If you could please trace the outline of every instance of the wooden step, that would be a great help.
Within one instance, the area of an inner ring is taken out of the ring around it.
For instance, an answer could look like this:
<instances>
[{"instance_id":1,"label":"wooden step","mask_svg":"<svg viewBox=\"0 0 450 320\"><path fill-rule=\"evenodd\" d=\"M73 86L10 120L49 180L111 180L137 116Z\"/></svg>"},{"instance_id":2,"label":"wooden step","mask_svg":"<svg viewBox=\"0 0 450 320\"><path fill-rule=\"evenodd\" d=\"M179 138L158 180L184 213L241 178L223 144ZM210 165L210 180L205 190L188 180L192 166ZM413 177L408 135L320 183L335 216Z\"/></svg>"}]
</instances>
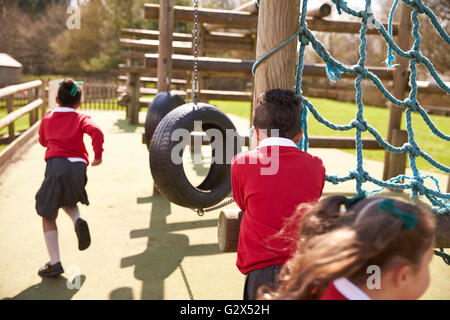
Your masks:
<instances>
[{"instance_id":1,"label":"wooden step","mask_svg":"<svg viewBox=\"0 0 450 320\"><path fill-rule=\"evenodd\" d=\"M203 49L208 50L225 50L246 51L253 52L255 49L255 40L253 36L237 33L215 32L208 33L204 35ZM122 35L121 44L122 48L140 49L144 49L148 51L157 51L158 42L149 42L149 40L158 41L159 33L158 31L150 30L128 29L122 29ZM173 47L175 53L184 54L192 54L192 44L189 51L184 46L185 43L192 43L192 34L173 33ZM138 38L140 39L134 39L131 37Z\"/></svg>"},{"instance_id":2,"label":"wooden step","mask_svg":"<svg viewBox=\"0 0 450 320\"><path fill-rule=\"evenodd\" d=\"M230 10L218 10L214 9L200 8L198 12L199 23L205 23L224 26L232 28L235 27L239 28L256 29L258 22L258 14L249 12ZM320 19L307 17L306 22L310 31L320 31L340 33L360 34L361 23L358 21L346 21L327 19ZM174 6L174 18L176 22L193 22L194 11L193 7L178 6ZM145 19L159 20L159 4L145 4ZM379 34L379 31L375 28L369 28L366 34ZM398 24L393 24L393 36L397 35L398 31ZM384 24L386 30L388 25Z\"/></svg>"},{"instance_id":3,"label":"wooden step","mask_svg":"<svg viewBox=\"0 0 450 320\"><path fill-rule=\"evenodd\" d=\"M200 100L205 101L215 100L234 101L240 101L247 102L251 101L252 97L252 93L250 92L229 91L207 90L200 90ZM156 95L158 92L157 88L140 88L140 94L145 95ZM188 90L188 92L177 90L171 90L171 93L179 95L186 99L187 94L191 94L192 90ZM117 92L121 93L127 90L127 86L120 86L117 88Z\"/></svg>"},{"instance_id":4,"label":"wooden step","mask_svg":"<svg viewBox=\"0 0 450 320\"><path fill-rule=\"evenodd\" d=\"M140 81L146 83L157 83L158 80L157 77L140 77ZM184 79L171 79L171 83L173 84L177 84L184 85L188 82ZM119 76L119 80L123 81L127 81L128 77L125 75L121 75L123 76Z\"/></svg>"},{"instance_id":5,"label":"wooden step","mask_svg":"<svg viewBox=\"0 0 450 320\"><path fill-rule=\"evenodd\" d=\"M159 44L159 40L154 40L140 39L142 40L122 38L121 37L120 42L121 48L132 49L139 49L144 50L147 52L158 52ZM192 43L190 42L172 41L172 47L175 53L180 54L193 54Z\"/></svg>"},{"instance_id":6,"label":"wooden step","mask_svg":"<svg viewBox=\"0 0 450 320\"><path fill-rule=\"evenodd\" d=\"M230 59L206 57L198 57L198 67L200 72L207 74L216 74L214 73L248 77L252 76L251 70L255 61L251 60ZM194 60L193 56L182 55L172 54L173 69L184 70L189 71L193 69ZM303 72L303 76L309 76L326 77L326 68L325 64L305 64ZM367 69L383 80L393 80L393 73L391 69L380 67L370 67ZM145 67L148 69L152 69L157 68L158 54L145 54ZM355 78L354 74L343 73L343 78Z\"/></svg>"}]
</instances>

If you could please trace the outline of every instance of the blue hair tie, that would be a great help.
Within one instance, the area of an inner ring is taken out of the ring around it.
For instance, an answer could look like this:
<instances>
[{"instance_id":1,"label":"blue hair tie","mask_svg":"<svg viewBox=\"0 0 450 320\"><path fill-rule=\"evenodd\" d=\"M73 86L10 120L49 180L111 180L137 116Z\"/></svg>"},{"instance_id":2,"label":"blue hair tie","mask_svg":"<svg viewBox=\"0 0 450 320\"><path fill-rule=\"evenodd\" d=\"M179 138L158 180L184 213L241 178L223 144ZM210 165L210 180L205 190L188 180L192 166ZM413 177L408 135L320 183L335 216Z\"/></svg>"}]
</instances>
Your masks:
<instances>
[{"instance_id":1,"label":"blue hair tie","mask_svg":"<svg viewBox=\"0 0 450 320\"><path fill-rule=\"evenodd\" d=\"M394 202L392 199L386 199L382 201L379 204L378 208L380 212L392 214L402 221L404 226L409 230L413 229L416 226L417 222L417 217L414 215L410 213L402 211L395 207Z\"/></svg>"}]
</instances>

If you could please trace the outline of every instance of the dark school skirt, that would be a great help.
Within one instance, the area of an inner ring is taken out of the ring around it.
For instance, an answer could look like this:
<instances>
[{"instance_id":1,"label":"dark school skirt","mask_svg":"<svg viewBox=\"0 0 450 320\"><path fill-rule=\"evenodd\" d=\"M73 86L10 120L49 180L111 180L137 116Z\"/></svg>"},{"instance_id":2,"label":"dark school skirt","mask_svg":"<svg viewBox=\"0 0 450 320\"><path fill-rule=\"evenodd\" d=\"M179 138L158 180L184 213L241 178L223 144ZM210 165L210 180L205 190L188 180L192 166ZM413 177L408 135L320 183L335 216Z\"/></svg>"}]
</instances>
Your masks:
<instances>
[{"instance_id":1,"label":"dark school skirt","mask_svg":"<svg viewBox=\"0 0 450 320\"><path fill-rule=\"evenodd\" d=\"M86 205L90 205L85 188L87 181L87 177L86 173L87 165L83 162L72 162L65 158L55 157L47 160L45 174L45 178L35 197L36 201L36 210L39 215L43 217L49 217L55 215L60 207L68 207L73 206L80 202Z\"/></svg>"},{"instance_id":2,"label":"dark school skirt","mask_svg":"<svg viewBox=\"0 0 450 320\"><path fill-rule=\"evenodd\" d=\"M277 278L282 268L282 265L270 265L264 268L252 270L246 276L244 287L244 291L243 300L257 300L258 289L262 286L267 286L272 289L276 289L277 283Z\"/></svg>"}]
</instances>

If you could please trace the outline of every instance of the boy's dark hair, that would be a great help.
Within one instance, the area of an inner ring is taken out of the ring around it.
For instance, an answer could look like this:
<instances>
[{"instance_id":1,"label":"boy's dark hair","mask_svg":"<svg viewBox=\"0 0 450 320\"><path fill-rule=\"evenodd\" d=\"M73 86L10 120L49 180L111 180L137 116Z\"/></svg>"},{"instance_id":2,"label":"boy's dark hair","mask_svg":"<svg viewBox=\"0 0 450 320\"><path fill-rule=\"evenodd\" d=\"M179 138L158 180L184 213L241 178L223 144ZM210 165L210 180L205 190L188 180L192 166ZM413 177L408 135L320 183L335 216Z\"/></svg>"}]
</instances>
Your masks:
<instances>
[{"instance_id":1,"label":"boy's dark hair","mask_svg":"<svg viewBox=\"0 0 450 320\"><path fill-rule=\"evenodd\" d=\"M82 96L81 88L77 85L76 95L72 95L74 85L76 85L73 79L68 78L63 81L60 86L58 90L57 96L61 105L61 106L74 108L81 100L81 94Z\"/></svg>"},{"instance_id":2,"label":"boy's dark hair","mask_svg":"<svg viewBox=\"0 0 450 320\"><path fill-rule=\"evenodd\" d=\"M270 136L270 129L279 129L279 137L292 139L297 135L301 128L301 113L302 109L301 100L295 93L290 90L276 89L272 89L261 94L256 98L254 108L254 118L253 123L256 128L268 130L268 136Z\"/></svg>"}]
</instances>

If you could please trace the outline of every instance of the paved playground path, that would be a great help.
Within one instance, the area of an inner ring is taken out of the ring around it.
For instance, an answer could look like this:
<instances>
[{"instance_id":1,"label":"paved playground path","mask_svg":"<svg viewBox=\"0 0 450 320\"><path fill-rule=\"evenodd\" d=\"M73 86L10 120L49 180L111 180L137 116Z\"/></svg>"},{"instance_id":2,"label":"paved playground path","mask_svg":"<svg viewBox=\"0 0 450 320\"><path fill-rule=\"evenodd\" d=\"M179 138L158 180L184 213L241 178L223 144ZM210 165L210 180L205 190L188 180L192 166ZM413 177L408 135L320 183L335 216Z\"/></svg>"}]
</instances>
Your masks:
<instances>
[{"instance_id":1,"label":"paved playground path","mask_svg":"<svg viewBox=\"0 0 450 320\"><path fill-rule=\"evenodd\" d=\"M34 196L42 181L45 167L44 159L44 149L36 143L0 176L0 298L35 299L241 299L244 279L235 266L236 253L221 253L217 244L217 226L218 210L199 217L191 210L171 204L160 196L153 196L153 183L150 175L146 147L140 143L143 126L131 126L126 123L124 112L89 112L105 132L104 163L98 167L89 167L87 189L91 206L80 206L82 215L89 223L92 235L92 245L88 250L81 252L77 250L76 237L70 219L61 211L58 221L61 257L66 272L62 278L42 280L36 273L38 268L48 260L43 237L41 222L34 209ZM450 299L450 269L438 258L434 258L432 264L432 284L424 298ZM328 170L342 174L355 164L354 156L340 150L311 150L323 158ZM353 192L355 186L351 183L335 187L327 183L325 193L336 192ZM67 289L66 280L74 275L79 270L81 274L81 289ZM232 120L242 133L249 128L246 120L231 116ZM381 170L382 164L372 161L366 161L369 171ZM446 177L441 176L441 183L446 186ZM140 114L142 124L146 114Z\"/></svg>"}]
</instances>

